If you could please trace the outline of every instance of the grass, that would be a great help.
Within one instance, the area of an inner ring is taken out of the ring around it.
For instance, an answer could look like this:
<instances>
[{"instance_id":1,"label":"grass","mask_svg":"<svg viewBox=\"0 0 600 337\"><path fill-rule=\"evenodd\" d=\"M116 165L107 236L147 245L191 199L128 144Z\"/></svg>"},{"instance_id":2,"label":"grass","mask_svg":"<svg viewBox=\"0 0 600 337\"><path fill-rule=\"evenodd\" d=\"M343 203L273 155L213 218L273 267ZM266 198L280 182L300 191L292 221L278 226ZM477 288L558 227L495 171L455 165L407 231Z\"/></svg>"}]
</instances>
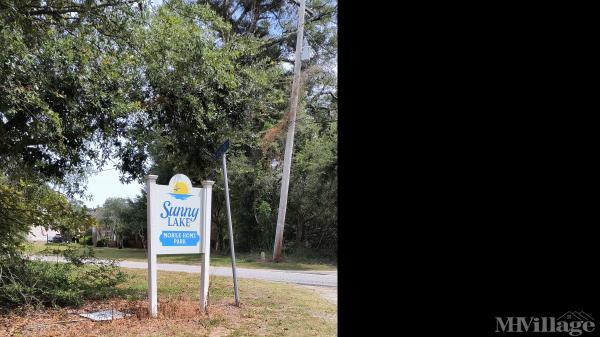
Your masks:
<instances>
[{"instance_id":1,"label":"grass","mask_svg":"<svg viewBox=\"0 0 600 337\"><path fill-rule=\"evenodd\" d=\"M239 280L239 290L242 304L239 308L234 306L231 279L222 277L211 276L209 295L209 314L201 313L199 309L199 276L193 274L169 272L158 272L158 283L159 315L157 319L147 318L147 303L146 299L147 277L146 271L123 269L129 276L128 281L117 288L120 293L119 298L97 302L89 302L82 308L47 309L39 311L14 313L0 317L0 335L31 336L213 336L337 336L337 312L336 305L300 286L245 279ZM131 317L111 322L95 322L82 318L76 314L96 310L105 310L110 308L131 314Z\"/></svg>"},{"instance_id":2,"label":"grass","mask_svg":"<svg viewBox=\"0 0 600 337\"><path fill-rule=\"evenodd\" d=\"M260 254L254 253L236 253L236 266L243 268L260 268L284 270L336 270L336 265L334 261L316 258L308 258L300 256L292 256L286 257L285 261L277 263L265 262L260 261ZM135 261L147 261L144 249L126 248L121 249L105 247L98 247L93 249L97 257ZM200 264L200 254L190 254L186 255L158 255L158 263L172 263L198 265ZM38 254L46 248L64 249L65 245L40 243L30 243L27 247L27 251L32 254ZM210 258L211 266L231 266L231 259L229 255L212 253ZM77 244L70 244L80 247L83 252L83 247Z\"/></svg>"}]
</instances>

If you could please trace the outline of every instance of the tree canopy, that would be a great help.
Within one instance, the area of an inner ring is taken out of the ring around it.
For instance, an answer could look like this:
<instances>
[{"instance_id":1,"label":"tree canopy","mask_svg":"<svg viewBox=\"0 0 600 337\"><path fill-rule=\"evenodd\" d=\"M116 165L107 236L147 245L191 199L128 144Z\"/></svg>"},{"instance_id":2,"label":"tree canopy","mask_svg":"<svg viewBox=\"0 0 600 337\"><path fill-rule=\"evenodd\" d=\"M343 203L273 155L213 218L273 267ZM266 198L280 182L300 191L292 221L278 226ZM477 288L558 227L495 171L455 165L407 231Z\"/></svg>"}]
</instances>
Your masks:
<instances>
[{"instance_id":1,"label":"tree canopy","mask_svg":"<svg viewBox=\"0 0 600 337\"><path fill-rule=\"evenodd\" d=\"M62 185L70 192L79 191L81 178L90 168L103 165L113 153L120 155L125 163L122 168L125 173L134 173L136 166L130 162L144 160L142 151L132 155L126 138L140 109L139 90L141 75L133 34L140 23L141 13L132 6L133 1L52 1L50 6L41 1L22 1L0 0L0 10L0 77L2 81L0 88L0 165L6 175L47 180Z\"/></svg>"},{"instance_id":2,"label":"tree canopy","mask_svg":"<svg viewBox=\"0 0 600 337\"><path fill-rule=\"evenodd\" d=\"M236 237L241 249L268 249L273 239L281 170L291 78L290 65L294 47L297 6L293 1L203 1L165 0L160 6L151 7L148 1L100 0L0 0L0 116L0 210L9 216L16 216L12 209L28 209L36 205L51 208L56 216L37 219L23 217L18 224L0 218L1 237L19 237L33 223L54 227L64 223L91 223L87 210L73 201L73 196L84 194L85 176L109 163L116 163L123 181L142 180L147 173L159 174L158 183L165 184L174 173L186 173L196 185L208 177L217 180L213 204L218 249L227 245L220 164L213 156L216 149L227 138L233 143L228 153L230 185ZM288 220L294 231L286 231L286 242L295 242L296 247L336 249L337 135L337 5L336 1L312 0L306 3L311 12L305 27L306 45L303 66L303 93L297 120ZM119 201L123 207L124 228L143 237L145 200L143 194L134 201ZM61 209L47 202L61 199Z\"/></svg>"},{"instance_id":3,"label":"tree canopy","mask_svg":"<svg viewBox=\"0 0 600 337\"><path fill-rule=\"evenodd\" d=\"M82 191L83 176L91 169L102 165L114 154L120 155L125 164L131 162L128 142L121 141L126 137L139 106L138 91L140 74L137 70L136 45L132 35L142 18L133 1L34 1L0 0L0 129L0 185L2 189L0 209L4 215L0 220L2 249L10 249L32 224L64 230L67 224L85 224L92 220L84 208L66 198ZM123 172L132 172L133 168L123 164ZM61 189L66 195L59 193L54 189ZM134 156L144 156L139 152Z\"/></svg>"}]
</instances>

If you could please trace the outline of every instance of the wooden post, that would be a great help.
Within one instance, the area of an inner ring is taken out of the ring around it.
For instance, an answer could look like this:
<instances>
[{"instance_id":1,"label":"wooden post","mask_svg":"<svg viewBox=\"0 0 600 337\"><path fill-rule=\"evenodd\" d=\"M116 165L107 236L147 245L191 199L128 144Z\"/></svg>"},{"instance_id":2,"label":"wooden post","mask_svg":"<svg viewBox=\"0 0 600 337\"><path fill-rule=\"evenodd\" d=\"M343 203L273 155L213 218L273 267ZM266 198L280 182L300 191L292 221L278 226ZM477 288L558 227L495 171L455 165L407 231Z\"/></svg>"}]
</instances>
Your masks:
<instances>
[{"instance_id":1,"label":"wooden post","mask_svg":"<svg viewBox=\"0 0 600 337\"><path fill-rule=\"evenodd\" d=\"M201 241L203 241L202 247L204 251L202 255L201 268L201 283L200 302L201 308L205 313L208 308L209 269L210 267L210 243L211 221L211 209L212 187L215 181L202 181L202 191L201 226L203 230Z\"/></svg>"},{"instance_id":2,"label":"wooden post","mask_svg":"<svg viewBox=\"0 0 600 337\"><path fill-rule=\"evenodd\" d=\"M296 117L298 103L300 91L301 58L303 43L304 16L305 14L305 0L300 0L300 6L298 14L298 20L297 37L295 54L294 73L290 102L288 124L288 128L285 147L282 182L280 193L280 201L279 205L273 256L273 261L280 261L282 257L283 234L285 221L289 185L293 147Z\"/></svg>"},{"instance_id":3,"label":"wooden post","mask_svg":"<svg viewBox=\"0 0 600 337\"><path fill-rule=\"evenodd\" d=\"M156 183L157 175L146 175L147 199L147 232L148 238L147 242L148 246L148 296L150 317L157 318L157 275L156 264L157 260L156 249L156 244L154 241L153 225L157 225L152 223L151 208L152 210L153 203L156 199L154 196L154 190Z\"/></svg>"}]
</instances>

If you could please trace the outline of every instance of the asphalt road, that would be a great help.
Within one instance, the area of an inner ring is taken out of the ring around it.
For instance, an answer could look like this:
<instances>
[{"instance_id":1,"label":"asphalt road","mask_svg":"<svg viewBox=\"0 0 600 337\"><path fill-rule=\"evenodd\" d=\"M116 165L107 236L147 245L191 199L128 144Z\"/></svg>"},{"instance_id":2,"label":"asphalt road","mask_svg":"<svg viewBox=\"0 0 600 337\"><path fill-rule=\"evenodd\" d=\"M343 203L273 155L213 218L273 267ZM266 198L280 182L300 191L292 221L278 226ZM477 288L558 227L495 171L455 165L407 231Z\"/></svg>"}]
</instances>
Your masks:
<instances>
[{"instance_id":1,"label":"asphalt road","mask_svg":"<svg viewBox=\"0 0 600 337\"><path fill-rule=\"evenodd\" d=\"M303 271L283 270L261 269L241 268L237 267L237 274L238 278L258 279L263 280L313 286L330 287L337 288L337 271ZM201 269L200 266L180 264L167 264L157 263L158 270L178 272L196 273L200 273ZM222 267L210 266L210 275L225 276L232 277L232 272L231 267ZM125 260L119 262L119 266L126 268L141 269L147 269L147 262L129 261ZM44 257L36 256L35 258L51 261L57 261L57 257L42 256Z\"/></svg>"}]
</instances>

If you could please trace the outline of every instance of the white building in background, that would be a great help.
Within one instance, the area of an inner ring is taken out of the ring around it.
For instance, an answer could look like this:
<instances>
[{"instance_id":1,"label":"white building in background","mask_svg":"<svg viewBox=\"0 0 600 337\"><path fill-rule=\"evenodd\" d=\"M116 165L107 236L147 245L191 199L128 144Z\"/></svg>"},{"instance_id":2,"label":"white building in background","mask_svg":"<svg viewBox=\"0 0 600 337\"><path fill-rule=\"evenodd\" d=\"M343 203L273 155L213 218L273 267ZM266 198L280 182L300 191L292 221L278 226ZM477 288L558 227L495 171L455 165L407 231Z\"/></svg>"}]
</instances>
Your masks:
<instances>
[{"instance_id":1,"label":"white building in background","mask_svg":"<svg viewBox=\"0 0 600 337\"><path fill-rule=\"evenodd\" d=\"M45 242L48 240L52 240L52 239L55 235L59 234L59 232L52 230L47 230L45 229L41 226L31 227L27 237L27 241L40 241Z\"/></svg>"}]
</instances>

